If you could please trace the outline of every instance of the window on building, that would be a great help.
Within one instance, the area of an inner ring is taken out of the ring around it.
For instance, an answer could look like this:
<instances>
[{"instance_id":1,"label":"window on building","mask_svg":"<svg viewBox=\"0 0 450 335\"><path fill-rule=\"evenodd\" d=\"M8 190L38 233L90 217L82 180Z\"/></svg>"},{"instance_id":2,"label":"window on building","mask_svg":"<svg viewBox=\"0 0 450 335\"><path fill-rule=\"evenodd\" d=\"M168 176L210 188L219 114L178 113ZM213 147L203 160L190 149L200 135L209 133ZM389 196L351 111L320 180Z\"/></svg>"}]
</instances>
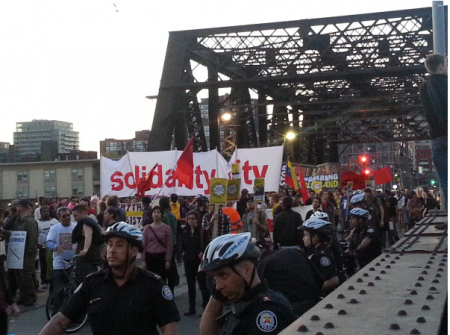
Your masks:
<instances>
[{"instance_id":1,"label":"window on building","mask_svg":"<svg viewBox=\"0 0 450 335\"><path fill-rule=\"evenodd\" d=\"M28 187L21 187L17 189L17 197L20 198L27 198L28 196Z\"/></svg>"},{"instance_id":2,"label":"window on building","mask_svg":"<svg viewBox=\"0 0 450 335\"><path fill-rule=\"evenodd\" d=\"M17 174L18 178L18 182L27 182L28 180L28 171L18 171Z\"/></svg>"},{"instance_id":3,"label":"window on building","mask_svg":"<svg viewBox=\"0 0 450 335\"><path fill-rule=\"evenodd\" d=\"M83 186L72 186L72 195L77 196L83 196L84 194Z\"/></svg>"},{"instance_id":4,"label":"window on building","mask_svg":"<svg viewBox=\"0 0 450 335\"><path fill-rule=\"evenodd\" d=\"M54 186L46 187L48 186L44 187L44 196L47 197L56 197L56 187Z\"/></svg>"},{"instance_id":5,"label":"window on building","mask_svg":"<svg viewBox=\"0 0 450 335\"><path fill-rule=\"evenodd\" d=\"M56 171L54 170L45 170L44 173L44 181L48 182L52 182L56 181Z\"/></svg>"},{"instance_id":6,"label":"window on building","mask_svg":"<svg viewBox=\"0 0 450 335\"><path fill-rule=\"evenodd\" d=\"M72 181L76 181L83 180L83 169L72 169Z\"/></svg>"}]
</instances>

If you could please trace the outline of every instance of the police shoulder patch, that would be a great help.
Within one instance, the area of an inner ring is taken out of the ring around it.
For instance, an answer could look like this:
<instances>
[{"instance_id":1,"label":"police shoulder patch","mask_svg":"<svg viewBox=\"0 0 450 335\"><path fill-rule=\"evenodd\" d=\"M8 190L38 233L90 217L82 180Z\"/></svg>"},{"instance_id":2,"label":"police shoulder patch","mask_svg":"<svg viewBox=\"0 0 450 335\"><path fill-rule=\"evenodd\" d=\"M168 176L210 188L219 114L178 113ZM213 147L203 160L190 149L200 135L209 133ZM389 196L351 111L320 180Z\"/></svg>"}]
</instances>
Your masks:
<instances>
[{"instance_id":1,"label":"police shoulder patch","mask_svg":"<svg viewBox=\"0 0 450 335\"><path fill-rule=\"evenodd\" d=\"M331 260L326 256L322 256L320 259L320 264L325 267L329 266L331 264Z\"/></svg>"},{"instance_id":2,"label":"police shoulder patch","mask_svg":"<svg viewBox=\"0 0 450 335\"><path fill-rule=\"evenodd\" d=\"M277 327L278 323L276 315L271 311L266 310L259 313L256 319L256 324L259 330L263 332L270 332L274 331Z\"/></svg>"},{"instance_id":3,"label":"police shoulder patch","mask_svg":"<svg viewBox=\"0 0 450 335\"><path fill-rule=\"evenodd\" d=\"M170 289L167 285L164 285L162 289L162 296L167 300L173 300L173 294Z\"/></svg>"}]
</instances>

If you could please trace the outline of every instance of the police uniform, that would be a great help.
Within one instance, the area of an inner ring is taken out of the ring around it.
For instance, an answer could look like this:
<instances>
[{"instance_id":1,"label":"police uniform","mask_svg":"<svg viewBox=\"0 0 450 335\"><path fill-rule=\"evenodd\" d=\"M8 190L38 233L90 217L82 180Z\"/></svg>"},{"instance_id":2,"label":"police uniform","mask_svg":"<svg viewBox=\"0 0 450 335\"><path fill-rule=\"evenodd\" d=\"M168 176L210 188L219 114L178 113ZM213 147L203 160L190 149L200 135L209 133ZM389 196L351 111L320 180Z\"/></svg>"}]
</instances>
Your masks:
<instances>
[{"instance_id":1,"label":"police uniform","mask_svg":"<svg viewBox=\"0 0 450 335\"><path fill-rule=\"evenodd\" d=\"M179 321L180 317L171 290L164 283L159 275L135 267L132 277L120 287L116 283L110 270L104 270L88 275L81 286L72 297L68 304L61 311L63 315L72 320L77 320L87 312L92 329L93 335L102 335L127 334L131 335L148 334L159 334L156 327Z\"/></svg>"},{"instance_id":2,"label":"police uniform","mask_svg":"<svg viewBox=\"0 0 450 335\"><path fill-rule=\"evenodd\" d=\"M225 313L218 319L224 321L219 333L221 335L245 335L268 334L277 334L293 322L295 319L292 309L287 299L279 293L270 290L266 281L262 281L261 283L252 288L246 296L241 301L231 304Z\"/></svg>"},{"instance_id":3,"label":"police uniform","mask_svg":"<svg viewBox=\"0 0 450 335\"><path fill-rule=\"evenodd\" d=\"M319 246L318 248L314 248L311 253L308 257L313 264L315 265L322 275L325 281L330 279L338 275L337 271L336 264L333 254L331 250L325 247ZM323 293L327 294L330 292L325 292Z\"/></svg>"},{"instance_id":4,"label":"police uniform","mask_svg":"<svg viewBox=\"0 0 450 335\"><path fill-rule=\"evenodd\" d=\"M350 251L356 251L357 255L357 259L359 264L361 268L368 264L380 254L379 245L377 238L378 238L375 227L365 221L361 226L359 231L355 231L350 242L349 247ZM367 248L361 249L357 248L366 237L370 238L371 242Z\"/></svg>"}]
</instances>

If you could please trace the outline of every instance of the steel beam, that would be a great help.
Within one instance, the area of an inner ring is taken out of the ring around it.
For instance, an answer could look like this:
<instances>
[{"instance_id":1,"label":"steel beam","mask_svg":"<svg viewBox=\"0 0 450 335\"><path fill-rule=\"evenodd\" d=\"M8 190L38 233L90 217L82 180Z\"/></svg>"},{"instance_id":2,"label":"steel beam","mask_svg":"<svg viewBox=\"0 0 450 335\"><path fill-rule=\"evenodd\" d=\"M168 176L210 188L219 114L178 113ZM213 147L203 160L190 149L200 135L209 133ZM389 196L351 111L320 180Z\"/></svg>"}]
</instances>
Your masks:
<instances>
[{"instance_id":1,"label":"steel beam","mask_svg":"<svg viewBox=\"0 0 450 335\"><path fill-rule=\"evenodd\" d=\"M395 244L392 248L375 259L288 327L280 335L316 334L329 335L347 334L372 335L376 333L385 334L422 334L433 335L444 334L447 329L441 329L446 323L448 266L447 261L447 231L437 230L433 227L437 222L447 221L447 216L432 215L424 219L413 228L410 233Z\"/></svg>"}]
</instances>

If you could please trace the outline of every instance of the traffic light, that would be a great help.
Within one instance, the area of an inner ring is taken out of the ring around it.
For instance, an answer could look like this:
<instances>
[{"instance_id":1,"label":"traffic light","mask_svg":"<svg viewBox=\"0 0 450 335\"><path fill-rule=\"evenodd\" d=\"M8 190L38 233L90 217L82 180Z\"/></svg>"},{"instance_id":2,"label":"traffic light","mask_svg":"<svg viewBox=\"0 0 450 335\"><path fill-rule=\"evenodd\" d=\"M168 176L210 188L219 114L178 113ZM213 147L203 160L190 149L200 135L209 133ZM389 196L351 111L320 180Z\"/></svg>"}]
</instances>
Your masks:
<instances>
[{"instance_id":1,"label":"traffic light","mask_svg":"<svg viewBox=\"0 0 450 335\"><path fill-rule=\"evenodd\" d=\"M364 169L364 171L363 171L365 176L369 176L371 172L370 169Z\"/></svg>"},{"instance_id":2,"label":"traffic light","mask_svg":"<svg viewBox=\"0 0 450 335\"><path fill-rule=\"evenodd\" d=\"M435 186L436 182L433 178L430 182L431 185L434 186Z\"/></svg>"},{"instance_id":3,"label":"traffic light","mask_svg":"<svg viewBox=\"0 0 450 335\"><path fill-rule=\"evenodd\" d=\"M359 157L359 161L361 165L362 168L366 168L367 166L368 161L368 157L365 155L360 155Z\"/></svg>"}]
</instances>

